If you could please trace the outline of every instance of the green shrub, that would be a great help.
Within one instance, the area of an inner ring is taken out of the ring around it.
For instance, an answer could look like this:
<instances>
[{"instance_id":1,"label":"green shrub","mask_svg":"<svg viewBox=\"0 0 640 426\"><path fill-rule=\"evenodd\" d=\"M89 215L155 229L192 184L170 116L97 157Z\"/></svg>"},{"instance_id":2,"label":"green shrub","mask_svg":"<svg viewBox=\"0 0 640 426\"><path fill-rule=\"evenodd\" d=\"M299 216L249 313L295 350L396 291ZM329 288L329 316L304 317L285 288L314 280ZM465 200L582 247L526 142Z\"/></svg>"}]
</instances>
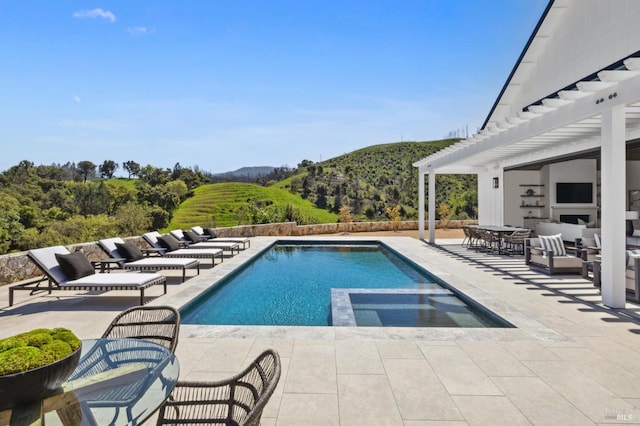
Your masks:
<instances>
[{"instance_id":1,"label":"green shrub","mask_svg":"<svg viewBox=\"0 0 640 426\"><path fill-rule=\"evenodd\" d=\"M81 342L71 331L65 328L43 329L41 328L0 340L0 376L18 373L47 365L66 357L80 347Z\"/></svg>"}]
</instances>

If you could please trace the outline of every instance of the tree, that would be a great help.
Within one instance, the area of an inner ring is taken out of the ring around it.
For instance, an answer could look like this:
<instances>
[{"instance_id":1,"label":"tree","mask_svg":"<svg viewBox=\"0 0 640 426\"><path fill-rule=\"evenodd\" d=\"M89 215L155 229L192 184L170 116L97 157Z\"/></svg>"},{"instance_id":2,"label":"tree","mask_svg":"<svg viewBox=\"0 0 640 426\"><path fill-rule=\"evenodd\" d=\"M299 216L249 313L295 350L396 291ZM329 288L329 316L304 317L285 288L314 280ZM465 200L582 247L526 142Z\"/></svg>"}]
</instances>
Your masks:
<instances>
[{"instance_id":1,"label":"tree","mask_svg":"<svg viewBox=\"0 0 640 426\"><path fill-rule=\"evenodd\" d=\"M96 173L96 166L93 162L89 161L81 161L77 163L77 168L84 182L91 178L95 177Z\"/></svg>"},{"instance_id":2,"label":"tree","mask_svg":"<svg viewBox=\"0 0 640 426\"><path fill-rule=\"evenodd\" d=\"M127 161L122 163L123 170L124 170L128 173L128 177L130 180L132 176L139 176L141 168L140 164L134 161Z\"/></svg>"},{"instance_id":3,"label":"tree","mask_svg":"<svg viewBox=\"0 0 640 426\"><path fill-rule=\"evenodd\" d=\"M439 217L440 223L441 228L446 229L448 228L450 220L453 215L453 211L449 207L447 203L444 202L439 204L437 211Z\"/></svg>"},{"instance_id":4,"label":"tree","mask_svg":"<svg viewBox=\"0 0 640 426\"><path fill-rule=\"evenodd\" d=\"M347 233L351 228L351 224L353 220L350 207L346 205L344 205L340 207L339 211L340 217L339 222L345 224L345 229L344 229Z\"/></svg>"},{"instance_id":5,"label":"tree","mask_svg":"<svg viewBox=\"0 0 640 426\"><path fill-rule=\"evenodd\" d=\"M31 181L32 177L34 173L34 163L24 160L17 165L10 168L2 173L1 181L3 186L14 184L24 184Z\"/></svg>"},{"instance_id":6,"label":"tree","mask_svg":"<svg viewBox=\"0 0 640 426\"><path fill-rule=\"evenodd\" d=\"M174 180L178 179L179 178L181 173L182 167L178 161L174 166L173 170L171 174L171 178Z\"/></svg>"},{"instance_id":7,"label":"tree","mask_svg":"<svg viewBox=\"0 0 640 426\"><path fill-rule=\"evenodd\" d=\"M393 207L389 207L385 210L388 216L391 220L392 222L392 226L393 230L397 232L399 228L400 217L401 207L400 205L397 205Z\"/></svg>"},{"instance_id":8,"label":"tree","mask_svg":"<svg viewBox=\"0 0 640 426\"><path fill-rule=\"evenodd\" d=\"M111 160L105 160L102 165L99 166L99 173L101 178L106 179L112 179L115 172L119 167L118 164Z\"/></svg>"},{"instance_id":9,"label":"tree","mask_svg":"<svg viewBox=\"0 0 640 426\"><path fill-rule=\"evenodd\" d=\"M105 187L104 182L88 182L90 183L76 184L74 188L73 187L74 198L79 214L86 216L90 215L105 214L109 211L110 203L110 196L107 188Z\"/></svg>"},{"instance_id":10,"label":"tree","mask_svg":"<svg viewBox=\"0 0 640 426\"><path fill-rule=\"evenodd\" d=\"M115 214L118 223L119 235L127 236L140 235L146 232L151 228L152 222L152 217L150 209L134 202L129 202L121 206L120 206Z\"/></svg>"},{"instance_id":11,"label":"tree","mask_svg":"<svg viewBox=\"0 0 640 426\"><path fill-rule=\"evenodd\" d=\"M171 180L171 174L170 170L166 169L156 168L150 165L147 165L140 170L139 175L140 179L144 181L153 186L164 184Z\"/></svg>"},{"instance_id":12,"label":"tree","mask_svg":"<svg viewBox=\"0 0 640 426\"><path fill-rule=\"evenodd\" d=\"M13 246L16 241L19 241L24 230L24 228L20 220L20 211L21 207L19 202L13 197L4 194L0 194L0 253L7 253Z\"/></svg>"}]
</instances>

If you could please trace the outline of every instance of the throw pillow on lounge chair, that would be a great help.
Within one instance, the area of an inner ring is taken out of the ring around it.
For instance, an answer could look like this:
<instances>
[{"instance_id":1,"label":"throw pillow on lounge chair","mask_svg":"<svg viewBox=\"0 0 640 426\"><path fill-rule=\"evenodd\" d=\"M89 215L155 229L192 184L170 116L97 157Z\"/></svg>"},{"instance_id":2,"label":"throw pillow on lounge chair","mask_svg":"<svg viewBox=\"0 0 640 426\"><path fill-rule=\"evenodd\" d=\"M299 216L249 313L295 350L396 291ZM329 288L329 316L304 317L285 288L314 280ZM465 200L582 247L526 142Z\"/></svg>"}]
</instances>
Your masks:
<instances>
[{"instance_id":1,"label":"throw pillow on lounge chair","mask_svg":"<svg viewBox=\"0 0 640 426\"><path fill-rule=\"evenodd\" d=\"M115 245L119 253L129 262L138 260L143 259L144 256L142 252L136 245L131 242L117 243L116 241Z\"/></svg>"},{"instance_id":2,"label":"throw pillow on lounge chair","mask_svg":"<svg viewBox=\"0 0 640 426\"><path fill-rule=\"evenodd\" d=\"M78 251L67 254L56 253L55 257L62 270L67 277L72 280L76 280L87 276L95 274L95 269L91 263L81 251Z\"/></svg>"},{"instance_id":3,"label":"throw pillow on lounge chair","mask_svg":"<svg viewBox=\"0 0 640 426\"><path fill-rule=\"evenodd\" d=\"M190 241L194 243L202 242L204 239L196 234L194 231L189 230L183 232L186 238Z\"/></svg>"},{"instance_id":4,"label":"throw pillow on lounge chair","mask_svg":"<svg viewBox=\"0 0 640 426\"><path fill-rule=\"evenodd\" d=\"M215 232L212 228L205 228L204 230L204 234L207 235L208 235L212 238L216 238L217 236Z\"/></svg>"},{"instance_id":5,"label":"throw pillow on lounge chair","mask_svg":"<svg viewBox=\"0 0 640 426\"><path fill-rule=\"evenodd\" d=\"M158 237L157 236L158 243L169 252L177 250L180 248L178 243L175 238L170 235L163 235Z\"/></svg>"},{"instance_id":6,"label":"throw pillow on lounge chair","mask_svg":"<svg viewBox=\"0 0 640 426\"><path fill-rule=\"evenodd\" d=\"M552 251L555 256L565 256L566 252L562 238L562 234L555 234L557 235L543 236L539 236L540 243L544 251L545 256L547 251Z\"/></svg>"}]
</instances>

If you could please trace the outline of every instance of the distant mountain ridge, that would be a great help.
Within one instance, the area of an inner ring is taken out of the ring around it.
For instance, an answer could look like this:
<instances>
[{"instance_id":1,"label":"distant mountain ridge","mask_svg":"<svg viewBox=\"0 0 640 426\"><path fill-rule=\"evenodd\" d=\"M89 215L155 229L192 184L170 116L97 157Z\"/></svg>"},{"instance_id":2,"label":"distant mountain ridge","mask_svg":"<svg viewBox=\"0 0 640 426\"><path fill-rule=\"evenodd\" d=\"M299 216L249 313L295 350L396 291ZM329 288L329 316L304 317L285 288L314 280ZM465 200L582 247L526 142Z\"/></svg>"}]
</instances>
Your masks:
<instances>
[{"instance_id":1,"label":"distant mountain ridge","mask_svg":"<svg viewBox=\"0 0 640 426\"><path fill-rule=\"evenodd\" d=\"M226 178L235 177L242 177L257 178L265 176L271 174L275 169L275 167L269 166L250 166L248 167L243 167L236 170L227 172L214 174L214 176Z\"/></svg>"}]
</instances>

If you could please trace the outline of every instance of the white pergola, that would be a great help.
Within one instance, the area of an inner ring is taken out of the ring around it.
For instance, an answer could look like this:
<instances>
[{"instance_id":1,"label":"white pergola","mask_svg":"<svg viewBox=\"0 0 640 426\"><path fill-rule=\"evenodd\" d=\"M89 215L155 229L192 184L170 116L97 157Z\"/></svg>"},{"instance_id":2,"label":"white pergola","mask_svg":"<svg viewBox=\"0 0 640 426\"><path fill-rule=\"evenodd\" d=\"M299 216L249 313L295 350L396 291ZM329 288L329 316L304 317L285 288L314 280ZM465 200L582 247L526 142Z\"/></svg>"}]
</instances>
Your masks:
<instances>
[{"instance_id":1,"label":"white pergola","mask_svg":"<svg viewBox=\"0 0 640 426\"><path fill-rule=\"evenodd\" d=\"M513 115L500 120L500 114L491 115L497 120L489 120L480 132L412 164L419 169L419 236L424 240L425 222L425 175L428 182L428 242L435 242L435 186L435 175L440 174L478 174L479 221L484 224L502 224L504 193L492 189L492 179L496 177L503 182L503 170L600 148L601 157L602 299L604 304L613 308L625 308L625 252L626 244L625 227L626 189L625 166L627 141L640 138L640 58L634 54L574 84L564 87ZM518 85L517 76L513 74L498 100L508 100L510 85ZM538 34L542 40L532 42L528 50L543 42L543 34ZM521 67L518 72L525 72L527 67ZM497 103L494 110L502 107Z\"/></svg>"}]
</instances>

